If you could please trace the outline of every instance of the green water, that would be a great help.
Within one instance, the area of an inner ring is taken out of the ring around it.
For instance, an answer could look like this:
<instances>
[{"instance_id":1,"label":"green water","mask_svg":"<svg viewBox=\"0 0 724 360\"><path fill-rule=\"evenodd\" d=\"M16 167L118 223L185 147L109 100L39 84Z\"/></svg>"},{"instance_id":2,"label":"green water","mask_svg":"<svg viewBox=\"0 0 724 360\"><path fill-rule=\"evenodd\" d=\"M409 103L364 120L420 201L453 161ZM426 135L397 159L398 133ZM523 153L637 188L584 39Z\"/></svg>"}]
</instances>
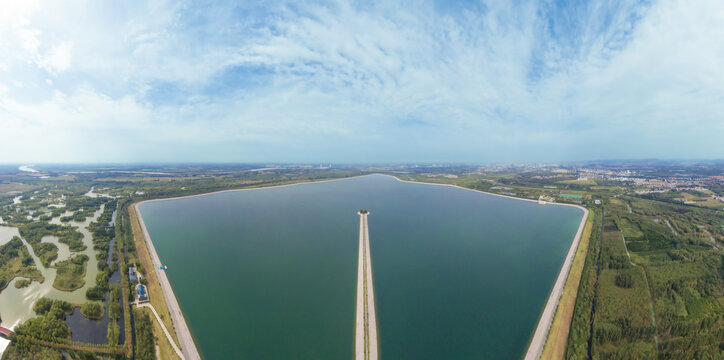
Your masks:
<instances>
[{"instance_id":1,"label":"green water","mask_svg":"<svg viewBox=\"0 0 724 360\"><path fill-rule=\"evenodd\" d=\"M573 194L560 194L559 197L569 198L580 199L581 197L581 195Z\"/></svg>"},{"instance_id":2,"label":"green water","mask_svg":"<svg viewBox=\"0 0 724 360\"><path fill-rule=\"evenodd\" d=\"M141 204L140 209L160 257L168 267L168 275L202 355L208 359L242 358L249 359L353 359L359 208L369 209L370 242L377 304L381 359L510 359L522 356L581 219L582 211L571 207L546 206L453 188L400 182L389 176L375 175L344 180L247 191L230 192Z\"/></svg>"}]
</instances>

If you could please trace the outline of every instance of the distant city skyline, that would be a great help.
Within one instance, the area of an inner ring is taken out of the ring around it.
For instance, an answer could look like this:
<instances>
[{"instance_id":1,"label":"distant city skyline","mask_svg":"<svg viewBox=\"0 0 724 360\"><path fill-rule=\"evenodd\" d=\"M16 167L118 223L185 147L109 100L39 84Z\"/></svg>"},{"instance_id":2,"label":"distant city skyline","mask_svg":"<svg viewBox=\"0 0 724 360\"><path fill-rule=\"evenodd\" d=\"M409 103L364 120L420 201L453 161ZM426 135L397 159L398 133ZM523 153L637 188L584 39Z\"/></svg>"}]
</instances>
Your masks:
<instances>
[{"instance_id":1,"label":"distant city skyline","mask_svg":"<svg viewBox=\"0 0 724 360\"><path fill-rule=\"evenodd\" d=\"M603 159L724 159L724 29L724 3L716 0L595 1L520 1L513 4L497 1L343 2L257 2L210 4L199 2L83 2L4 1L0 21L0 164L89 163L406 163L559 163Z\"/></svg>"}]
</instances>

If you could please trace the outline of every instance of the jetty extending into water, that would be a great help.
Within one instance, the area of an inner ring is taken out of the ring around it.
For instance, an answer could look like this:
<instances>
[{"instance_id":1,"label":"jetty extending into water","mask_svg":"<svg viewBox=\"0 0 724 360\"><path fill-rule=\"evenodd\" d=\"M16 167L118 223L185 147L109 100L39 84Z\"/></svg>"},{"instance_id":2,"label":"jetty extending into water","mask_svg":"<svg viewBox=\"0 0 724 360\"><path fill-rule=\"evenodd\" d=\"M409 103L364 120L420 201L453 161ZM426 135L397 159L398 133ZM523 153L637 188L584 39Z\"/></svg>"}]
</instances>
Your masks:
<instances>
[{"instance_id":1,"label":"jetty extending into water","mask_svg":"<svg viewBox=\"0 0 724 360\"><path fill-rule=\"evenodd\" d=\"M356 326L355 331L356 335L355 360L378 360L378 348L377 325L371 262L367 216L369 213L366 209L359 212L360 218L359 251L358 262L357 296L356 317Z\"/></svg>"}]
</instances>

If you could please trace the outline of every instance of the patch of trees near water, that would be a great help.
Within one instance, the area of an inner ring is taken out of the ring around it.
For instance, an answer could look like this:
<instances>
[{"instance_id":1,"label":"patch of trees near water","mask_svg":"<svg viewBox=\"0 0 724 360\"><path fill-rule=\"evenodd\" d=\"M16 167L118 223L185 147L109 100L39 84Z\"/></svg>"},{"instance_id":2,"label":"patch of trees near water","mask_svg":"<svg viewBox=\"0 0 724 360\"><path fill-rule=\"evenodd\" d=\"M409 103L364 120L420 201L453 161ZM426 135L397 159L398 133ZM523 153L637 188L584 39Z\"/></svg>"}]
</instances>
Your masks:
<instances>
[{"instance_id":1,"label":"patch of trees near water","mask_svg":"<svg viewBox=\"0 0 724 360\"><path fill-rule=\"evenodd\" d=\"M72 313L73 307L70 303L64 301L45 298L39 298L34 305L33 310L40 316L32 318L16 327L15 332L19 335L26 335L40 340L52 342L67 342L71 332L65 322L65 317Z\"/></svg>"},{"instance_id":2,"label":"patch of trees near water","mask_svg":"<svg viewBox=\"0 0 724 360\"><path fill-rule=\"evenodd\" d=\"M601 250L601 271L596 279L596 251L589 251L585 264L570 330L566 355L566 359L630 359L647 358L670 359L724 359L724 254L713 244L712 229L706 229L709 223L717 224L723 220L722 215L712 211L698 209L694 210L649 200L632 198L627 199L634 211L630 215L625 208L606 210ZM598 249L598 233L594 242L591 238L591 250ZM589 337L590 344L583 339Z\"/></svg>"},{"instance_id":3,"label":"patch of trees near water","mask_svg":"<svg viewBox=\"0 0 724 360\"><path fill-rule=\"evenodd\" d=\"M141 360L153 360L156 358L155 349L155 340L152 331L152 325L150 317L148 314L140 309L134 309L133 314L135 323L136 339L136 359Z\"/></svg>"},{"instance_id":4,"label":"patch of trees near water","mask_svg":"<svg viewBox=\"0 0 724 360\"><path fill-rule=\"evenodd\" d=\"M10 282L14 278L18 276L41 282L45 279L36 267L25 245L19 237L15 236L7 243L0 247L0 290L4 289ZM23 279L15 283L27 286L31 282Z\"/></svg>"},{"instance_id":5,"label":"patch of trees near water","mask_svg":"<svg viewBox=\"0 0 724 360\"><path fill-rule=\"evenodd\" d=\"M120 336L120 328L118 325L117 320L119 320L121 316L121 304L120 306L121 297L120 286L117 284L113 284L110 286L109 309L109 317L108 332L107 339L109 344L114 345L118 344Z\"/></svg>"},{"instance_id":6,"label":"patch of trees near water","mask_svg":"<svg viewBox=\"0 0 724 360\"><path fill-rule=\"evenodd\" d=\"M75 227L52 224L42 221L29 222L18 227L20 234L32 246L36 256L38 256L45 267L49 267L51 262L57 258L58 247L54 244L41 242L42 238L46 236L56 236L59 242L68 245L70 251L74 252L86 250L86 246L82 243L83 236Z\"/></svg>"},{"instance_id":7,"label":"patch of trees near water","mask_svg":"<svg viewBox=\"0 0 724 360\"><path fill-rule=\"evenodd\" d=\"M102 303L93 301L85 302L81 307L81 314L87 318L92 319L102 319L104 311Z\"/></svg>"},{"instance_id":8,"label":"patch of trees near water","mask_svg":"<svg viewBox=\"0 0 724 360\"><path fill-rule=\"evenodd\" d=\"M54 288L64 291L72 291L81 288L85 283L84 277L86 272L86 264L89 259L87 255L83 254L79 254L68 259L54 264L57 270L55 279L53 285Z\"/></svg>"}]
</instances>

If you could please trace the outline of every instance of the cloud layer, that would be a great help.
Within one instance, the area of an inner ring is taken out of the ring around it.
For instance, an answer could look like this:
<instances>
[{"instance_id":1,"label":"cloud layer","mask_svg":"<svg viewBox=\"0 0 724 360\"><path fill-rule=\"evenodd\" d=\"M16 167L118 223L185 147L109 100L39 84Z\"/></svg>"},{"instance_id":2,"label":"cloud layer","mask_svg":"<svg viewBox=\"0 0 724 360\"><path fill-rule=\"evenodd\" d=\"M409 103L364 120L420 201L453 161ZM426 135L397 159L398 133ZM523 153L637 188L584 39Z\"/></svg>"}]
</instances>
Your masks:
<instances>
[{"instance_id":1,"label":"cloud layer","mask_svg":"<svg viewBox=\"0 0 724 360\"><path fill-rule=\"evenodd\" d=\"M724 158L724 33L724 6L719 0L617 1L591 1L449 2L312 2L220 4L169 2L20 2L3 4L0 26L0 162L156 162L160 161L273 162L445 162L545 162L610 158Z\"/></svg>"}]
</instances>

